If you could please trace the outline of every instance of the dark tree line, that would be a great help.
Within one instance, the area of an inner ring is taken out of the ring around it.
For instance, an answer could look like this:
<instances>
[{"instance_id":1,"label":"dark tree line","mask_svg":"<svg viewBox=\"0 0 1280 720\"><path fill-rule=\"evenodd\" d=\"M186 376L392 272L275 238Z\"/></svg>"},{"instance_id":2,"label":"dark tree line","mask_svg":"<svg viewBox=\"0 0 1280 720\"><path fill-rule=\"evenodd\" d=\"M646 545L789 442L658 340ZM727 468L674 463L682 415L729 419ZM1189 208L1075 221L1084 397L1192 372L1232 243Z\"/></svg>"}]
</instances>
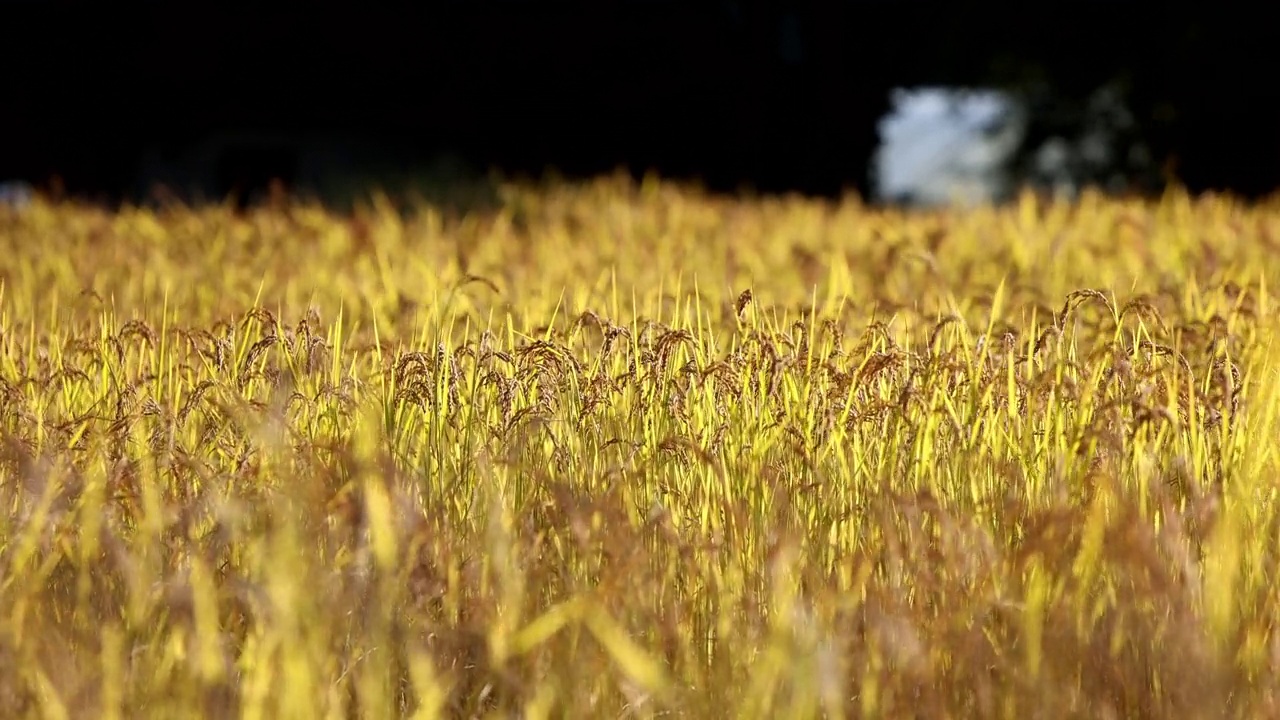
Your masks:
<instances>
[{"instance_id":1,"label":"dark tree line","mask_svg":"<svg viewBox=\"0 0 1280 720\"><path fill-rule=\"evenodd\" d=\"M156 167L196 163L209 193L254 189L273 177L302 183L314 156L358 167L366 146L384 171L412 168L448 151L473 165L536 174L549 164L570 176L608 171L619 165L702 179L712 187L835 193L846 187L868 192L867 167L892 87L930 84L1008 87L1033 108L1027 146L1079 132L1090 99L1104 86L1122 95L1132 118L1120 140L1143 150L1120 155L1119 168L1083 168L1085 175L1129 174L1135 188L1153 188L1173 174L1194 190L1227 189L1255 197L1280 185L1280 66L1265 11L1214 7L1190 13L1139 3L1037 4L979 11L954 4L718 1L568 4L548 2L427 3L412 11L322 4L303 13L183 4L137 8L69 7L37 2L9 5L0 33L8 111L0 116L0 175L46 183L56 175L69 191L111 197L136 194ZM209 145L206 138L220 134L256 140Z\"/></svg>"}]
</instances>

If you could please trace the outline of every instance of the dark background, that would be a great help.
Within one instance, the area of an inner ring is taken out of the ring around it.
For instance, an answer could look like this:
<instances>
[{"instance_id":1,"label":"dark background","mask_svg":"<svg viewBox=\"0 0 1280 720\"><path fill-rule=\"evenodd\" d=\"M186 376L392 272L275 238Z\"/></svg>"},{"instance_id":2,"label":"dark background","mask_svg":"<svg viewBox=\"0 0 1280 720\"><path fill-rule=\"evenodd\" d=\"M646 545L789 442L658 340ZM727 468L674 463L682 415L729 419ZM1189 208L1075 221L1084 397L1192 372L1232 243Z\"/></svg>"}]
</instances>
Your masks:
<instances>
[{"instance_id":1,"label":"dark background","mask_svg":"<svg viewBox=\"0 0 1280 720\"><path fill-rule=\"evenodd\" d=\"M125 7L29 2L0 2L0 180L21 179L40 187L103 200L138 199L157 181L216 197L254 197L274 176L301 188L319 171L386 177L428 166L445 153L467 168L537 176L550 166L571 177L628 168L700 180L712 188L835 194L847 188L869 194L867 170L892 87L931 85L994 86L1016 90L1036 110L1027 145L1070 131L1087 96L1105 82L1121 82L1152 163L1133 175L1133 190L1154 191L1172 177L1194 191L1225 190L1254 198L1280 187L1280 67L1276 25L1263 5L1206 4L1184 9L1145 3L1028 3L1007 7L896 2L784 3L743 0L564 3L528 2L434 2L392 11L362 4L301 6L291 11L193 3Z\"/></svg>"}]
</instances>

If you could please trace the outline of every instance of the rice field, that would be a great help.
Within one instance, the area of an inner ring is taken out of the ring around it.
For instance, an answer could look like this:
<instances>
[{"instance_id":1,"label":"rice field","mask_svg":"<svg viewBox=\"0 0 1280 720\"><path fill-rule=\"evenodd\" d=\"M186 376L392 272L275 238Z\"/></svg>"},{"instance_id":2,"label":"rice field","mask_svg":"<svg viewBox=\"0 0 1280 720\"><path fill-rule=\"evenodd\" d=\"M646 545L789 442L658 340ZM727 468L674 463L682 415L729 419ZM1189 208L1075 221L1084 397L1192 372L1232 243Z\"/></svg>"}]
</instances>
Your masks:
<instances>
[{"instance_id":1,"label":"rice field","mask_svg":"<svg viewBox=\"0 0 1280 720\"><path fill-rule=\"evenodd\" d=\"M21 209L0 207L0 713L9 718L1196 718L1280 716L1280 463L1277 456L1280 207L1174 193L1148 201L1087 194L1073 203L1024 195L1008 207L909 212L795 198L726 198L664 181L610 178L582 184L504 185L495 209L463 215L424 205L403 213L381 196L346 214L295 201L239 212L225 206L106 209L37 199Z\"/></svg>"}]
</instances>

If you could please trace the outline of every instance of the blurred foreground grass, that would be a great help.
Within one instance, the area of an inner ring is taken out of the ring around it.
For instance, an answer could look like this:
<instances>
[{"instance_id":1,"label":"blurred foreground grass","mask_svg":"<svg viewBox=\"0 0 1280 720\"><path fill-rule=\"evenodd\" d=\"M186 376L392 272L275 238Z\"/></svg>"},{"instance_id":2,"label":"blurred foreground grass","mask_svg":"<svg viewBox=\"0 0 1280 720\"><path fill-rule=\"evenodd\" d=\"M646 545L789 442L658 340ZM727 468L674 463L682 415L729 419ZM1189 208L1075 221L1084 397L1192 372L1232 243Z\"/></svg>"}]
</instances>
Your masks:
<instances>
[{"instance_id":1,"label":"blurred foreground grass","mask_svg":"<svg viewBox=\"0 0 1280 720\"><path fill-rule=\"evenodd\" d=\"M610 179L582 186L504 187L498 211L449 221L428 208L405 218L379 202L341 218L315 206L287 205L237 215L220 208L109 212L41 203L0 210L0 708L5 717L763 717L1273 717L1280 713L1280 509L1277 505L1276 285L1280 278L1280 212L1213 199L1022 201L1007 209L909 214L795 200L726 200L667 184Z\"/></svg>"}]
</instances>

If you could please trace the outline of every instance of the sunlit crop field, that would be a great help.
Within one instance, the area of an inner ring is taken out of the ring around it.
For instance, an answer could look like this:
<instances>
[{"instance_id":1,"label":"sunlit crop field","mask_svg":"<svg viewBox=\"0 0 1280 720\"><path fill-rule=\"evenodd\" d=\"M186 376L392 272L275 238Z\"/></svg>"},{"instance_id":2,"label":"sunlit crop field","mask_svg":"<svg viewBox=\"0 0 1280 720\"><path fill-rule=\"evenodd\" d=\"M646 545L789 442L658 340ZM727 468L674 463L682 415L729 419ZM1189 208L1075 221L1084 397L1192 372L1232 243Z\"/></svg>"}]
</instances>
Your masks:
<instances>
[{"instance_id":1,"label":"sunlit crop field","mask_svg":"<svg viewBox=\"0 0 1280 720\"><path fill-rule=\"evenodd\" d=\"M908 213L798 199L729 199L670 184L613 179L580 185L504 186L498 208L463 214L373 202L346 216L298 203L236 213L222 207L111 211L38 201L21 210L0 207L0 714L7 718L687 717L692 718L1280 717L1280 508L1278 504L1280 209L1174 194L1148 202L1087 196L1071 204L1025 196L1008 208Z\"/></svg>"}]
</instances>

